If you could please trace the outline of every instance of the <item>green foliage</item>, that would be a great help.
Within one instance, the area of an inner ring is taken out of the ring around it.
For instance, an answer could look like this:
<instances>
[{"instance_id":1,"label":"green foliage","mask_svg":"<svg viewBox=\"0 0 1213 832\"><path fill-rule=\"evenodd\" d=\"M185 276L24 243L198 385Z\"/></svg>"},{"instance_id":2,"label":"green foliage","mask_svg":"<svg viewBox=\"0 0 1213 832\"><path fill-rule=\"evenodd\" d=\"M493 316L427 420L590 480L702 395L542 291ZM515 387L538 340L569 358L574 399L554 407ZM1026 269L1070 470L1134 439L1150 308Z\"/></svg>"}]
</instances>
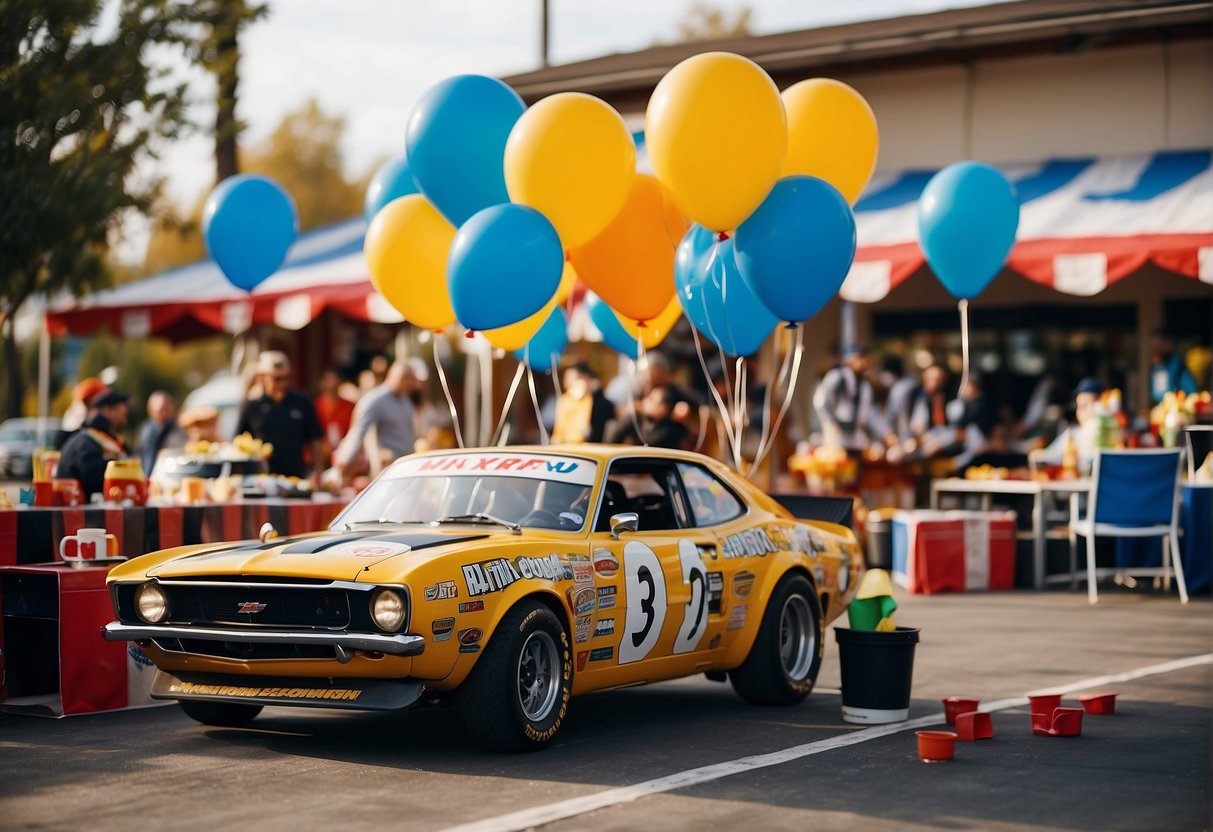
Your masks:
<instances>
[{"instance_id":1,"label":"green foliage","mask_svg":"<svg viewBox=\"0 0 1213 832\"><path fill-rule=\"evenodd\" d=\"M136 173L137 164L154 155L159 142L176 138L185 127L184 87L170 82L166 72L145 60L154 45L185 43L193 26L188 3L171 0L120 0L114 34L106 40L97 36L101 0L0 0L0 195L0 329L5 330L7 358L14 356L11 321L20 307L34 294L81 293L107 283L104 253L126 211L149 211L159 183ZM20 405L12 391L20 389L19 377L11 380L5 410L14 414ZM7 371L20 374L18 362L8 361Z\"/></svg>"}]
</instances>

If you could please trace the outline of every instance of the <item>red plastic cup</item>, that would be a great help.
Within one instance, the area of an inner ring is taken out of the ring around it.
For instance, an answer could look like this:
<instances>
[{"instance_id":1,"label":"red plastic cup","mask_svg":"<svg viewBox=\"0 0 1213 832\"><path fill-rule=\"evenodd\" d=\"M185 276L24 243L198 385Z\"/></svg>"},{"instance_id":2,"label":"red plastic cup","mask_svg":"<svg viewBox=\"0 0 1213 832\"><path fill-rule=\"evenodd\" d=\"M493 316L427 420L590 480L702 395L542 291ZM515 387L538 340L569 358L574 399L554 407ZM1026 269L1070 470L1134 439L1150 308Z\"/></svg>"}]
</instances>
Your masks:
<instances>
[{"instance_id":1,"label":"red plastic cup","mask_svg":"<svg viewBox=\"0 0 1213 832\"><path fill-rule=\"evenodd\" d=\"M942 700L944 705L945 719L948 725L956 725L956 720L958 715L964 713L977 710L980 702L979 699L973 698L957 697L953 696Z\"/></svg>"},{"instance_id":2,"label":"red plastic cup","mask_svg":"<svg viewBox=\"0 0 1213 832\"><path fill-rule=\"evenodd\" d=\"M1081 732L1082 720L1084 712L1082 708L1056 708L1053 714L1052 727L1051 733L1056 736L1079 736Z\"/></svg>"},{"instance_id":3,"label":"red plastic cup","mask_svg":"<svg viewBox=\"0 0 1213 832\"><path fill-rule=\"evenodd\" d=\"M1061 694L1052 694L1050 695L1043 695L1029 696L1030 709L1033 714L1041 713L1042 714L1051 715L1056 708L1060 707L1061 703Z\"/></svg>"},{"instance_id":4,"label":"red plastic cup","mask_svg":"<svg viewBox=\"0 0 1213 832\"><path fill-rule=\"evenodd\" d=\"M1100 715L1114 713L1117 693L1113 692L1104 693L1084 694L1077 697L1086 713Z\"/></svg>"},{"instance_id":5,"label":"red plastic cup","mask_svg":"<svg viewBox=\"0 0 1213 832\"><path fill-rule=\"evenodd\" d=\"M954 759L954 744L957 737L956 733L948 731L917 731L916 735L918 740L918 751L920 759L924 762L930 763L948 761Z\"/></svg>"},{"instance_id":6,"label":"red plastic cup","mask_svg":"<svg viewBox=\"0 0 1213 832\"><path fill-rule=\"evenodd\" d=\"M958 738L965 741L970 741L978 739L988 739L993 737L992 717L988 712L974 711L956 714L956 726Z\"/></svg>"}]
</instances>

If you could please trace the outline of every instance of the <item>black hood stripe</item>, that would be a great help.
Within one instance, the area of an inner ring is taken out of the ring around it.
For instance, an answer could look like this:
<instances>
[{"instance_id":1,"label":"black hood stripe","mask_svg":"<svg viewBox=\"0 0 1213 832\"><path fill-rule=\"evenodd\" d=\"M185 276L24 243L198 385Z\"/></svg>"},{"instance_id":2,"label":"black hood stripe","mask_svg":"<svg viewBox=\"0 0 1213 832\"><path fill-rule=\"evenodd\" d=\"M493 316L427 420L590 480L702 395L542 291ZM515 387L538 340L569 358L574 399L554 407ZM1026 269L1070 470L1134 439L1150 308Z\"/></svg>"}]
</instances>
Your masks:
<instances>
[{"instance_id":1,"label":"black hood stripe","mask_svg":"<svg viewBox=\"0 0 1213 832\"><path fill-rule=\"evenodd\" d=\"M408 546L410 550L418 550L442 545L464 543L481 539L487 535L455 535L418 532L406 532L391 534L371 534L355 535L346 532L336 535L305 539L287 546L282 554L315 554L337 545L362 541L389 543L395 543Z\"/></svg>"}]
</instances>

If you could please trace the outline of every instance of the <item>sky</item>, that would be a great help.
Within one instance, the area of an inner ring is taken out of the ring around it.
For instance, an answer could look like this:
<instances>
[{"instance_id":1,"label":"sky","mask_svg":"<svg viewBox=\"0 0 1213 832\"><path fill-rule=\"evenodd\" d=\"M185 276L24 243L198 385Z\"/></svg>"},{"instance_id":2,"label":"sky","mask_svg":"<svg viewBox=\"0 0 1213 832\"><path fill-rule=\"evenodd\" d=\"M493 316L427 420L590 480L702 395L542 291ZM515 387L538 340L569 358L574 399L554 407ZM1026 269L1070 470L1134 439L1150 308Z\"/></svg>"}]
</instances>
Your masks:
<instances>
[{"instance_id":1,"label":"sky","mask_svg":"<svg viewBox=\"0 0 1213 832\"><path fill-rule=\"evenodd\" d=\"M314 95L325 111L346 117L343 157L348 173L360 176L380 159L402 154L404 127L414 102L432 85L454 74L477 73L499 77L538 68L541 0L270 0L270 16L250 27L243 36L238 115L248 126L241 142L251 145L268 136L284 115ZM636 51L674 38L678 24L694 0L550 0L550 59L556 65L614 53ZM751 32L761 34L985 4L992 0L711 0L710 5L733 14L742 7L752 8ZM179 205L190 205L211 185L213 145L209 137L201 133L164 150L156 171L166 178L167 195ZM178 71L188 78L194 118L204 125L213 122L214 81L199 69L182 66ZM146 234L130 227L123 259L135 259L146 243Z\"/></svg>"}]
</instances>

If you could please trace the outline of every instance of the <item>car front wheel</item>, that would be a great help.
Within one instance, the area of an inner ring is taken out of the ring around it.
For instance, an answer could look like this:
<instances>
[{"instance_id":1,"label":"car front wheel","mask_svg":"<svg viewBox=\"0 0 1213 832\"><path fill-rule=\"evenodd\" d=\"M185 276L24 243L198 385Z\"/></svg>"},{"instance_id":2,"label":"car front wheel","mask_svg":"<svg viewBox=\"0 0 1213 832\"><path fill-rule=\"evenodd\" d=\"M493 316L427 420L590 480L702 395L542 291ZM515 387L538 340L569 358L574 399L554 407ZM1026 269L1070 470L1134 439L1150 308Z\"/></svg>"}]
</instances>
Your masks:
<instances>
[{"instance_id":1,"label":"car front wheel","mask_svg":"<svg viewBox=\"0 0 1213 832\"><path fill-rule=\"evenodd\" d=\"M493 750L510 751L538 750L548 744L560 728L566 713L571 689L572 664L568 636L556 615L548 608L536 602L525 602L509 611L500 623L481 657L460 689L458 699L460 715L469 732L483 745Z\"/></svg>"},{"instance_id":2,"label":"car front wheel","mask_svg":"<svg viewBox=\"0 0 1213 832\"><path fill-rule=\"evenodd\" d=\"M219 727L242 727L251 722L262 710L262 705L246 705L233 703L190 700L178 700L187 716L202 724Z\"/></svg>"},{"instance_id":3,"label":"car front wheel","mask_svg":"<svg viewBox=\"0 0 1213 832\"><path fill-rule=\"evenodd\" d=\"M824 644L820 603L809 581L801 575L786 576L777 586L767 606L753 647L742 665L729 674L735 691L748 703L763 705L791 705L802 701L812 690L822 659Z\"/></svg>"}]
</instances>

